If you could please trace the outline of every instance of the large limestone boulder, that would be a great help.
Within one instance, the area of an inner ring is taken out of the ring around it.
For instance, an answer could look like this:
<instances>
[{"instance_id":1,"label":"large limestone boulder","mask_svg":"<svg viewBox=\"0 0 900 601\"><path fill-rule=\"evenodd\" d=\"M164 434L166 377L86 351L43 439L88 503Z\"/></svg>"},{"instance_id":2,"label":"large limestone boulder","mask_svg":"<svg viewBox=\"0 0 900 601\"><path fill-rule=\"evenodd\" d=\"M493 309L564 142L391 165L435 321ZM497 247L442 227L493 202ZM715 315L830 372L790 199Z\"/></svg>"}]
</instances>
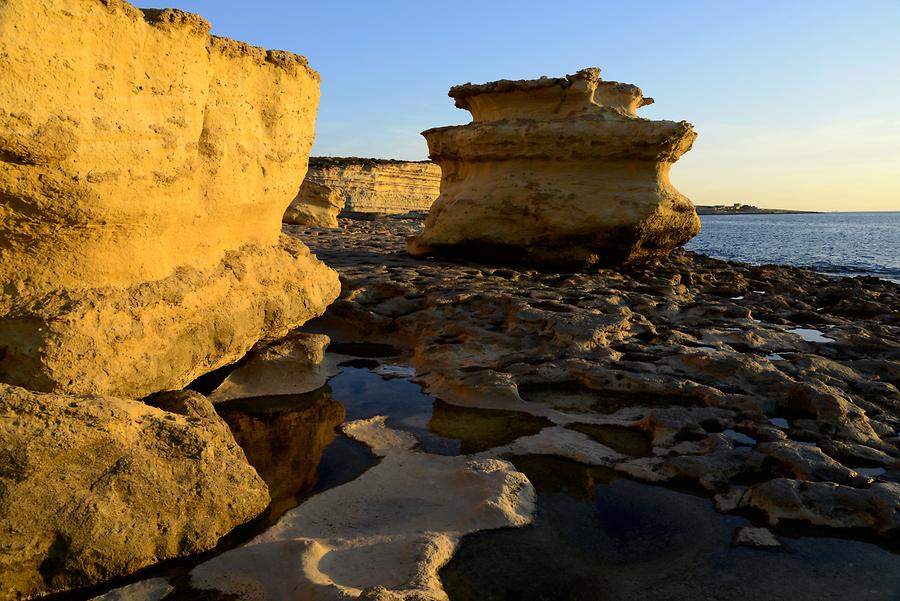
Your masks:
<instances>
[{"instance_id":1,"label":"large limestone boulder","mask_svg":"<svg viewBox=\"0 0 900 601\"><path fill-rule=\"evenodd\" d=\"M246 460L227 426L207 399L196 393L184 393L161 400L171 411L128 400L94 396L75 397L29 391L0 383L0 599L24 598L88 585L131 572L165 559L211 549L222 535L261 512L270 500L266 486Z\"/></svg>"},{"instance_id":2,"label":"large limestone boulder","mask_svg":"<svg viewBox=\"0 0 900 601\"><path fill-rule=\"evenodd\" d=\"M304 58L208 35L209 24L200 17L175 10L139 10L120 0L7 0L0 4L0 272L0 380L37 390L139 396L162 389L181 387L198 375L238 359L259 339L276 338L322 312L340 290L336 274L313 257L301 243L280 238L281 217L304 175L313 138L319 79Z\"/></svg>"},{"instance_id":3,"label":"large limestone boulder","mask_svg":"<svg viewBox=\"0 0 900 601\"><path fill-rule=\"evenodd\" d=\"M480 85L466 84L450 89L457 107L471 111L473 124L425 130L431 159L442 167L441 195L433 205L422 233L409 239L408 251L415 256L444 254L539 264L596 264L613 265L636 262L666 254L699 233L700 223L692 203L671 185L668 175L671 164L690 149L696 135L688 122L652 121L636 117L637 109L652 102L637 86L601 80L596 67L564 77L521 81L503 80Z\"/></svg>"},{"instance_id":4,"label":"large limestone boulder","mask_svg":"<svg viewBox=\"0 0 900 601\"><path fill-rule=\"evenodd\" d=\"M338 226L337 218L346 203L346 199L341 192L314 181L307 177L302 183L298 193L285 212L282 221L289 224L334 228Z\"/></svg>"},{"instance_id":5,"label":"large limestone boulder","mask_svg":"<svg viewBox=\"0 0 900 601\"><path fill-rule=\"evenodd\" d=\"M346 214L374 214L389 215L428 211L440 192L441 170L439 166L427 161L409 162L396 160L349 157L311 157L309 164L309 170L299 192L283 218L286 223L327 227L337 227L337 214L342 211Z\"/></svg>"}]
</instances>

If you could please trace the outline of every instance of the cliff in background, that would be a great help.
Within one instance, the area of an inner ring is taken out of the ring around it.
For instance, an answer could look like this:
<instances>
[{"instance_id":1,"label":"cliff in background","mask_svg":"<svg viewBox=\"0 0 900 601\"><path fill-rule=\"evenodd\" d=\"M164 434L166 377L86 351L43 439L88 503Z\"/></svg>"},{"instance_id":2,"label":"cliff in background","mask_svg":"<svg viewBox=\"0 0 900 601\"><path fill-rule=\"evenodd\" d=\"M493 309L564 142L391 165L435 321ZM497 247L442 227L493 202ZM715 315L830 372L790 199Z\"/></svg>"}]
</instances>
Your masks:
<instances>
[{"instance_id":1,"label":"cliff in background","mask_svg":"<svg viewBox=\"0 0 900 601\"><path fill-rule=\"evenodd\" d=\"M736 203L730 205L696 205L697 213L701 215L736 215L759 214L807 214L820 213L816 211L808 211L760 208L752 205Z\"/></svg>"},{"instance_id":2,"label":"cliff in background","mask_svg":"<svg viewBox=\"0 0 900 601\"><path fill-rule=\"evenodd\" d=\"M303 186L286 213L284 221L295 224L337 226L336 215L341 211L349 213L401 214L411 212L427 212L440 192L441 168L428 161L418 162L350 157L312 157L309 163L309 169Z\"/></svg>"}]
</instances>

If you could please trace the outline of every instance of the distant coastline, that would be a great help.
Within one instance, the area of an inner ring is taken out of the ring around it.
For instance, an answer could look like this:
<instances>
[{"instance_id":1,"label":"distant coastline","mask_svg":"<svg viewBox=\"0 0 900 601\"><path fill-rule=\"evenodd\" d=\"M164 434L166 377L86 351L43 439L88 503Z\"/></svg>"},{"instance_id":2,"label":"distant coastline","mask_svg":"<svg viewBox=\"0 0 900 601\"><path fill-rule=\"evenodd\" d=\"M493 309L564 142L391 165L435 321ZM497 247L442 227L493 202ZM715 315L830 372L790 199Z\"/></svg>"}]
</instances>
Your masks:
<instances>
[{"instance_id":1,"label":"distant coastline","mask_svg":"<svg viewBox=\"0 0 900 601\"><path fill-rule=\"evenodd\" d=\"M748 214L752 215L767 214L811 214L820 213L817 211L809 211L778 209L761 208L750 205L737 203L730 205L696 205L697 213L701 215L715 215L719 214L726 215L743 215Z\"/></svg>"}]
</instances>

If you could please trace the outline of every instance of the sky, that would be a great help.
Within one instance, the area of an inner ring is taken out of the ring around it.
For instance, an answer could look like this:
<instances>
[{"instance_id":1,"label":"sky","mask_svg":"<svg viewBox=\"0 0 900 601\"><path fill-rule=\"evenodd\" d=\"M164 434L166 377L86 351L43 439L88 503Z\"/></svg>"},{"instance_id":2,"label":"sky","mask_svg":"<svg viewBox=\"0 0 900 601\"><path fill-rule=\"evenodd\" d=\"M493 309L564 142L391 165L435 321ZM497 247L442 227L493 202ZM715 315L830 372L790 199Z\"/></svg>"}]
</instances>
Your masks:
<instances>
[{"instance_id":1,"label":"sky","mask_svg":"<svg viewBox=\"0 0 900 601\"><path fill-rule=\"evenodd\" d=\"M602 67L602 78L636 84L657 101L639 112L643 118L689 120L700 134L692 149L671 170L672 183L697 204L747 203L762 207L833 211L900 210L900 0L687 0L624 2L557 0L456 0L447 3L424 0L166 0L141 6L178 8L203 15L212 23L212 33L261 46L303 54L321 75L321 96L313 155L358 156L419 160L427 158L427 146L419 132L430 127L469 123L469 113L455 108L446 93L458 83L564 75L592 65Z\"/></svg>"}]
</instances>

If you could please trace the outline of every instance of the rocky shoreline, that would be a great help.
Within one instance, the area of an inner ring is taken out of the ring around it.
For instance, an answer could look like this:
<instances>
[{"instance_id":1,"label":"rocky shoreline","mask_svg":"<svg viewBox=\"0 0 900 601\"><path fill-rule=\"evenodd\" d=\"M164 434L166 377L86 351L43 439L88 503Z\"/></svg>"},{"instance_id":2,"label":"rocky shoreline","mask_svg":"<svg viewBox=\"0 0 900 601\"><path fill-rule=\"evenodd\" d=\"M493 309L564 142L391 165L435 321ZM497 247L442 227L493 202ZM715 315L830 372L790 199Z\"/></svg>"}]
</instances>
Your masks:
<instances>
[{"instance_id":1,"label":"rocky shoreline","mask_svg":"<svg viewBox=\"0 0 900 601\"><path fill-rule=\"evenodd\" d=\"M335 338L387 342L402 348L430 394L461 406L513 410L548 418L554 425L492 453L549 453L612 469L642 481L660 483L688 482L704 488L722 512L750 511L765 515L770 524L798 522L895 539L900 527L900 392L900 286L874 278L833 278L791 267L742 265L681 251L641 269L557 273L468 263L419 261L403 253L403 243L421 224L403 220L343 221L339 231L287 228L341 274L342 294L324 315L308 325ZM650 452L636 455L614 444L623 432L646 439Z\"/></svg>"},{"instance_id":2,"label":"rocky shoreline","mask_svg":"<svg viewBox=\"0 0 900 601\"><path fill-rule=\"evenodd\" d=\"M645 586L659 598L736 598L742 582L766 573L771 587L750 592L800 600L852 595L859 574L871 599L895 599L900 583L900 308L900 287L874 278L840 279L786 267L731 264L680 249L701 227L692 203L672 186L667 173L697 137L690 123L638 118L637 110L653 101L634 85L604 80L595 66L564 77L457 85L449 93L474 123L425 130L433 163L328 158L311 162L320 78L303 57L214 36L204 18L174 9L137 9L123 0L6 0L0 3L0 426L0 599L183 601L198 599L428 601L534 598L596 599L596 588L642 601ZM797 593L792 571L806 569L823 579ZM342 208L372 219L337 221ZM424 223L408 216L428 210Z\"/></svg>"},{"instance_id":3,"label":"rocky shoreline","mask_svg":"<svg viewBox=\"0 0 900 601\"><path fill-rule=\"evenodd\" d=\"M755 570L766 587L746 597L814 599L823 590L848 591L841 553L849 549L867 564L872 598L889 599L897 584L890 576L896 564L900 478L898 443L900 287L874 278L833 278L790 267L744 265L682 251L641 268L563 272L454 261L418 260L404 253L405 240L423 226L420 220L391 218L366 221L341 219L339 228L284 227L341 275L342 293L326 312L277 345L257 349L207 391L271 492L270 513L252 540L234 541L218 555L200 557L175 574L156 570L96 599L282 599L296 593L315 599L492 599L493 582L535 594L549 585L573 598L591 598L585 583L553 562L613 579L623 598L646 598L628 582L644 569L625 547L609 557L624 564L608 573L592 557L546 546L560 536L582 536L558 531L558 516L579 515L590 532L592 495L666 516L666 525L647 531L644 555L668 557L652 578L661 591L697 592L674 576L678 564L654 540L693 528L697 538L681 552L730 556L738 579ZM341 439L366 444L375 457L336 484L316 485L316 468L340 421ZM711 557L684 564L712 585ZM812 570L822 582L787 578L785 570ZM429 394L406 392L414 380ZM94 598L74 592L66 600ZM822 566L806 554L821 553Z\"/></svg>"}]
</instances>

